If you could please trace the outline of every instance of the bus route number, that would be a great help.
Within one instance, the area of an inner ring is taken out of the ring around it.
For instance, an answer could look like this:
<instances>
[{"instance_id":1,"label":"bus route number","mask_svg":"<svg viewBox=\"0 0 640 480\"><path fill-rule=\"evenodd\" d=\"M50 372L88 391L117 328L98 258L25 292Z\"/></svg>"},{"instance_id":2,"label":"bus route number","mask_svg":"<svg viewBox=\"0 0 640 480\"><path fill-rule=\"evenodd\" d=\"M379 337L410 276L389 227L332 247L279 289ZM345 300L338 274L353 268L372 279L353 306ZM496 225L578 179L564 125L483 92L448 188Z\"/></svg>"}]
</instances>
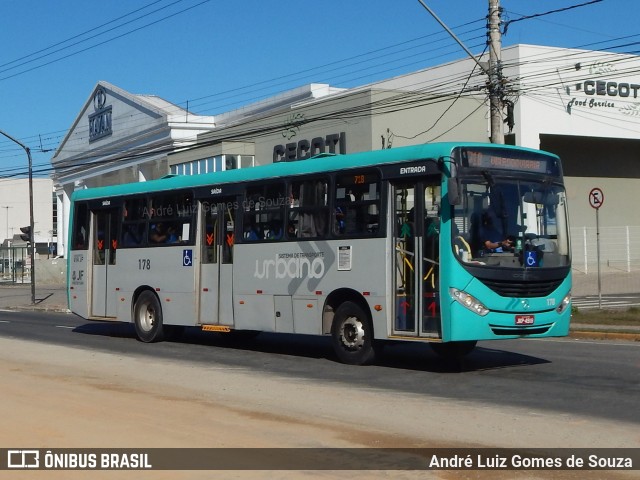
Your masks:
<instances>
[{"instance_id":1,"label":"bus route number","mask_svg":"<svg viewBox=\"0 0 640 480\"><path fill-rule=\"evenodd\" d=\"M150 259L140 259L138 260L139 264L139 270L150 270L150 266L151 264Z\"/></svg>"}]
</instances>

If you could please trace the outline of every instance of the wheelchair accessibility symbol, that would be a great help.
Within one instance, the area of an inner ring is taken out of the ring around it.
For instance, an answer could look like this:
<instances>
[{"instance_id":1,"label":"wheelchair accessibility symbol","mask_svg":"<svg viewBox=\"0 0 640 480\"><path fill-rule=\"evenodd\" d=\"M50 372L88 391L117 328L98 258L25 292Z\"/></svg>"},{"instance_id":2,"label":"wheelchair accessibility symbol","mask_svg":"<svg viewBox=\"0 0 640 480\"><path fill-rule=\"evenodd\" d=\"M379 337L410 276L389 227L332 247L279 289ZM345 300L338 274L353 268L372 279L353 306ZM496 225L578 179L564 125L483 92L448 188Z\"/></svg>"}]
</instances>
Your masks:
<instances>
[{"instance_id":1,"label":"wheelchair accessibility symbol","mask_svg":"<svg viewBox=\"0 0 640 480\"><path fill-rule=\"evenodd\" d=\"M192 261L192 250L190 249L185 249L187 250L183 250L183 266L192 266L193 262Z\"/></svg>"},{"instance_id":2,"label":"wheelchair accessibility symbol","mask_svg":"<svg viewBox=\"0 0 640 480\"><path fill-rule=\"evenodd\" d=\"M533 251L527 251L525 261L527 266L530 267L534 267L538 266L538 263L537 252Z\"/></svg>"}]
</instances>

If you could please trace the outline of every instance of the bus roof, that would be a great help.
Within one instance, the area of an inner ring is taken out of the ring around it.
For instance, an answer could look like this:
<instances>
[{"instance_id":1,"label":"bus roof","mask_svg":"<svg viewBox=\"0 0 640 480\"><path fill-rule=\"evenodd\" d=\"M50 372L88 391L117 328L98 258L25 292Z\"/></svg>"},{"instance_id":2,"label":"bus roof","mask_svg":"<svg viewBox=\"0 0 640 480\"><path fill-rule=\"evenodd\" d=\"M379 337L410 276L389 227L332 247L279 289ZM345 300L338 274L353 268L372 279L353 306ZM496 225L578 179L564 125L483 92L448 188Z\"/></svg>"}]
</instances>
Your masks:
<instances>
[{"instance_id":1,"label":"bus roof","mask_svg":"<svg viewBox=\"0 0 640 480\"><path fill-rule=\"evenodd\" d=\"M485 143L446 142L448 143L433 143L348 154L322 155L305 160L275 163L248 168L194 175L171 175L155 180L77 190L73 192L73 199L77 200L124 196L160 191L243 182L264 179L271 179L341 170L350 168L365 167L403 162L412 162L429 159L436 159L450 155L453 149L459 147L476 147L513 149L523 151L536 151L527 148Z\"/></svg>"}]
</instances>

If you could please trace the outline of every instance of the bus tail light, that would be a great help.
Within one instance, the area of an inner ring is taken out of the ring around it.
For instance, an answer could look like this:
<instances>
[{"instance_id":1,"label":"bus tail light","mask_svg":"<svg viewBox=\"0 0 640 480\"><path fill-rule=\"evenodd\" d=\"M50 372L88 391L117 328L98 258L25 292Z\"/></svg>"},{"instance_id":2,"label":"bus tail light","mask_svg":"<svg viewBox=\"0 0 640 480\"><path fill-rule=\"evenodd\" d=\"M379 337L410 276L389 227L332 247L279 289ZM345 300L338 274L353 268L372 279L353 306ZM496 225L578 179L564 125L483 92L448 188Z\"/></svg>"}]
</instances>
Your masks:
<instances>
[{"instance_id":1,"label":"bus tail light","mask_svg":"<svg viewBox=\"0 0 640 480\"><path fill-rule=\"evenodd\" d=\"M479 300L463 291L459 290L455 288L450 288L449 292L452 298L466 308L475 313L481 316L488 315L489 311Z\"/></svg>"},{"instance_id":2,"label":"bus tail light","mask_svg":"<svg viewBox=\"0 0 640 480\"><path fill-rule=\"evenodd\" d=\"M571 293L568 293L563 299L558 307L556 307L556 312L560 314L561 313L570 305L571 301Z\"/></svg>"}]
</instances>

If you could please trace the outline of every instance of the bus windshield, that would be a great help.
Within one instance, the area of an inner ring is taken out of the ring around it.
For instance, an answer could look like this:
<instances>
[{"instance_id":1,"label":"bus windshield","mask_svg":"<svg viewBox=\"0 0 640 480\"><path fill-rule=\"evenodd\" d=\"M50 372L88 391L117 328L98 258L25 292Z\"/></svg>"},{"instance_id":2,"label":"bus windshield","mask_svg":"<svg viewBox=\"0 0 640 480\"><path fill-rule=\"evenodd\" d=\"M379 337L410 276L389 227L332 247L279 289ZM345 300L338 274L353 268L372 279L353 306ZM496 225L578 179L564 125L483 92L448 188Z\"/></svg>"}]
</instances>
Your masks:
<instances>
[{"instance_id":1,"label":"bus windshield","mask_svg":"<svg viewBox=\"0 0 640 480\"><path fill-rule=\"evenodd\" d=\"M570 264L569 251L569 239L566 208L566 194L563 186L540 180L528 180L494 176L486 170L480 175L475 175L462 181L462 203L455 207L452 225L452 247L458 259L465 264L492 267L519 268L542 268L565 267Z\"/></svg>"}]
</instances>

